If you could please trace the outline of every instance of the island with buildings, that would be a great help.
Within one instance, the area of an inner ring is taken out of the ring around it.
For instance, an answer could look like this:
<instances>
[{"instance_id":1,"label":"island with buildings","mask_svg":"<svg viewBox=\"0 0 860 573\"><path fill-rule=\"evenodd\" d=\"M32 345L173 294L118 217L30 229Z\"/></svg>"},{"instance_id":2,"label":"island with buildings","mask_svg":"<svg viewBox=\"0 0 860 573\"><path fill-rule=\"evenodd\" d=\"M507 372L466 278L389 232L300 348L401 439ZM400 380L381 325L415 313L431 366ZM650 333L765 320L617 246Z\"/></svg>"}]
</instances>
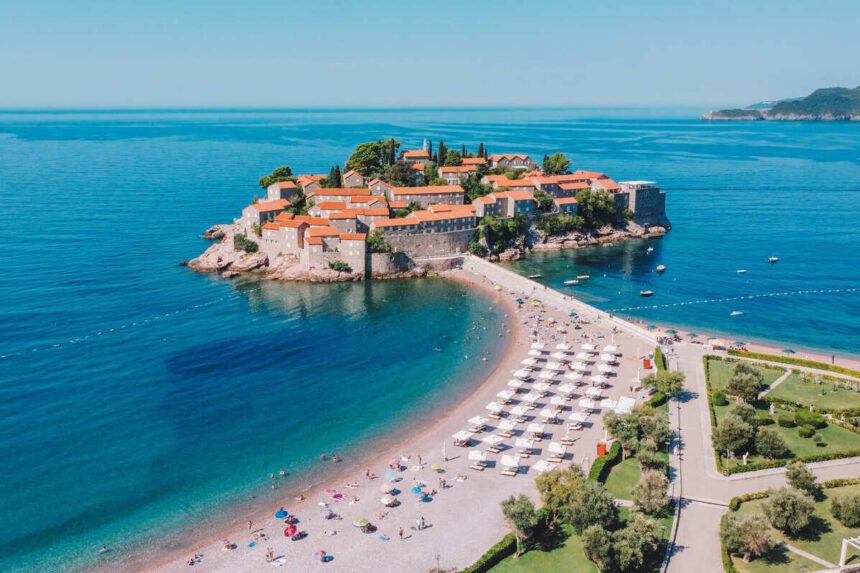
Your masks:
<instances>
[{"instance_id":1,"label":"island with buildings","mask_svg":"<svg viewBox=\"0 0 860 573\"><path fill-rule=\"evenodd\" d=\"M399 141L390 139L360 144L342 168L334 165L328 174L293 175L291 167L281 167L259 181L266 194L253 200L232 223L211 228L203 236L218 241L187 265L198 272L218 272L227 278L251 271L269 279L325 282L420 275L457 266L465 252L496 260L514 260L533 250L578 247L638 237L660 236L668 230L664 193L653 181L616 181L600 171L570 170L571 162L561 153L544 156L540 164L525 153L489 153L481 143L475 152L446 148L443 140L434 148L425 141L421 148L400 151Z\"/></svg>"}]
</instances>

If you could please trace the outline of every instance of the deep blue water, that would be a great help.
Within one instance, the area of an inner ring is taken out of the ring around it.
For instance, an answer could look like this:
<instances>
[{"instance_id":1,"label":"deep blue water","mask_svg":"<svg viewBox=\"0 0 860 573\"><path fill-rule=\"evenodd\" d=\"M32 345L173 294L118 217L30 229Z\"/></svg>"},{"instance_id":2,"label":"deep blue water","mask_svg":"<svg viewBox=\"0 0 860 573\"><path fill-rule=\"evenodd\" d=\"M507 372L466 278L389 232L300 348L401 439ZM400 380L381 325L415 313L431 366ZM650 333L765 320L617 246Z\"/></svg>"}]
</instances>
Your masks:
<instances>
[{"instance_id":1,"label":"deep blue water","mask_svg":"<svg viewBox=\"0 0 860 573\"><path fill-rule=\"evenodd\" d=\"M552 287L583 271L594 277L580 292L603 309L640 305L639 289L658 291L645 305L772 292L860 286L860 126L844 123L706 123L694 119L699 110L344 110L275 112L0 113L0 197L4 211L3 280L0 284L0 356L0 388L0 570L84 566L104 542L120 553L138 549L185 526L218 519L220 509L267 491L269 473L288 468L294 480L313 480L320 451L356 454L360 447L377 445L439 404L464 396L489 368L479 358L500 353L499 316L482 297L444 280L382 282L331 286L240 283L195 274L176 264L207 247L198 235L212 223L230 221L258 190L256 180L277 165L290 164L298 172L323 172L362 141L393 136L414 147L426 136L453 146L484 142L491 151L566 152L576 167L607 172L617 179L653 179L666 188L673 231L645 254L645 243L537 256L521 264L523 272L541 272ZM644 319L817 348L860 353L858 293L765 298L623 312ZM658 278L651 270L661 262L670 269Z\"/></svg>"}]
</instances>

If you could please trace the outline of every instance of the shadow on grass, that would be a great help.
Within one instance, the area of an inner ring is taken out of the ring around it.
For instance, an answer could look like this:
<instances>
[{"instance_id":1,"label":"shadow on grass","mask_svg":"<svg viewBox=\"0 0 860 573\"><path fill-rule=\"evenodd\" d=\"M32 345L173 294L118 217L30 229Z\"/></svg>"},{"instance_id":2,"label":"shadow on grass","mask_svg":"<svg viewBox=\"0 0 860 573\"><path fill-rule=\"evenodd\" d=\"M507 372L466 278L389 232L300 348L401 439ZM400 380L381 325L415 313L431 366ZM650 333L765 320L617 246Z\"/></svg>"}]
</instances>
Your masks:
<instances>
[{"instance_id":1,"label":"shadow on grass","mask_svg":"<svg viewBox=\"0 0 860 573\"><path fill-rule=\"evenodd\" d=\"M814 515L810 517L810 521L808 525L791 539L803 540L809 542L816 542L820 540L823 535L832 531L832 528L829 522L817 516Z\"/></svg>"},{"instance_id":2,"label":"shadow on grass","mask_svg":"<svg viewBox=\"0 0 860 573\"><path fill-rule=\"evenodd\" d=\"M538 536L530 548L530 551L540 551L549 552L562 546L571 534L562 527L560 523L555 526L549 527Z\"/></svg>"},{"instance_id":3,"label":"shadow on grass","mask_svg":"<svg viewBox=\"0 0 860 573\"><path fill-rule=\"evenodd\" d=\"M788 549L783 545L779 546L766 554L757 557L754 559L760 560L770 565L785 565L791 562Z\"/></svg>"}]
</instances>

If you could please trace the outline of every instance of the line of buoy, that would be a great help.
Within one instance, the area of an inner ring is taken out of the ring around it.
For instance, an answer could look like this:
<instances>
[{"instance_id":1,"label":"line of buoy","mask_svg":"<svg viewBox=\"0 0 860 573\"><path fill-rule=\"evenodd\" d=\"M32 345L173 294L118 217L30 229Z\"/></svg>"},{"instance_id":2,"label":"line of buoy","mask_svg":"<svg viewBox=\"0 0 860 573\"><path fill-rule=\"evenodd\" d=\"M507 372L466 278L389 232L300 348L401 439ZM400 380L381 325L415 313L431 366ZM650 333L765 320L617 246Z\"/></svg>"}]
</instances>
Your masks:
<instances>
[{"instance_id":1,"label":"line of buoy","mask_svg":"<svg viewBox=\"0 0 860 573\"><path fill-rule=\"evenodd\" d=\"M207 302L189 306L158 315L135 321L107 329L97 331L81 336L69 339L65 341L33 347L0 355L0 360L47 350L59 348L81 343L110 334L136 327L143 326L170 317L217 304L239 296L238 292L233 294L217 298Z\"/></svg>"},{"instance_id":2,"label":"line of buoy","mask_svg":"<svg viewBox=\"0 0 860 573\"><path fill-rule=\"evenodd\" d=\"M608 312L621 312L635 310L653 309L700 304L727 302L768 297L787 296L810 294L825 294L838 293L859 292L860 288L848 288L844 289L828 289L808 290L758 294L724 298L718 299L712 299L653 305L625 307L621 308L609 309Z\"/></svg>"}]
</instances>

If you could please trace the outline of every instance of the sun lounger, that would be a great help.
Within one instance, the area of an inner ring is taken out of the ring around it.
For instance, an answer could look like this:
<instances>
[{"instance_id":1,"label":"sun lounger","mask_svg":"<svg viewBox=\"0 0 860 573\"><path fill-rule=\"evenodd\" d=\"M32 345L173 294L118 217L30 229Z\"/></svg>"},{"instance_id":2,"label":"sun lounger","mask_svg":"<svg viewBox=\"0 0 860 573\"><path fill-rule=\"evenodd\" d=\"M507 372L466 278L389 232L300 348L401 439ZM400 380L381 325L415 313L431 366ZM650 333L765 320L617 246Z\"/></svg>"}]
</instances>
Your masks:
<instances>
[{"instance_id":1,"label":"sun lounger","mask_svg":"<svg viewBox=\"0 0 860 573\"><path fill-rule=\"evenodd\" d=\"M514 477L520 472L513 470L503 470L502 472L501 470L501 475L512 477Z\"/></svg>"},{"instance_id":2,"label":"sun lounger","mask_svg":"<svg viewBox=\"0 0 860 573\"><path fill-rule=\"evenodd\" d=\"M555 456L553 457L548 458L548 461L554 463L560 463L564 460L563 459L562 457Z\"/></svg>"},{"instance_id":3,"label":"sun lounger","mask_svg":"<svg viewBox=\"0 0 860 573\"><path fill-rule=\"evenodd\" d=\"M495 447L488 447L486 450L487 452L497 454L501 452L502 451L501 448Z\"/></svg>"},{"instance_id":4,"label":"sun lounger","mask_svg":"<svg viewBox=\"0 0 860 573\"><path fill-rule=\"evenodd\" d=\"M498 414L494 413L490 413L489 415L488 413L488 417L496 420L500 420L502 417Z\"/></svg>"},{"instance_id":5,"label":"sun lounger","mask_svg":"<svg viewBox=\"0 0 860 573\"><path fill-rule=\"evenodd\" d=\"M566 446L570 446L574 445L575 440L567 438L565 438L560 440L561 443Z\"/></svg>"},{"instance_id":6,"label":"sun lounger","mask_svg":"<svg viewBox=\"0 0 860 573\"><path fill-rule=\"evenodd\" d=\"M509 438L513 437L513 433L509 431L498 431L497 429L497 434L503 437L508 438Z\"/></svg>"},{"instance_id":7,"label":"sun lounger","mask_svg":"<svg viewBox=\"0 0 860 573\"><path fill-rule=\"evenodd\" d=\"M520 417L512 419L517 423L525 423L527 419Z\"/></svg>"},{"instance_id":8,"label":"sun lounger","mask_svg":"<svg viewBox=\"0 0 860 573\"><path fill-rule=\"evenodd\" d=\"M483 465L477 464L473 464L469 466L471 470L472 469L478 471L484 471L485 467Z\"/></svg>"},{"instance_id":9,"label":"sun lounger","mask_svg":"<svg viewBox=\"0 0 860 573\"><path fill-rule=\"evenodd\" d=\"M484 426L471 426L468 431L475 433L479 433L483 431L484 430Z\"/></svg>"}]
</instances>

